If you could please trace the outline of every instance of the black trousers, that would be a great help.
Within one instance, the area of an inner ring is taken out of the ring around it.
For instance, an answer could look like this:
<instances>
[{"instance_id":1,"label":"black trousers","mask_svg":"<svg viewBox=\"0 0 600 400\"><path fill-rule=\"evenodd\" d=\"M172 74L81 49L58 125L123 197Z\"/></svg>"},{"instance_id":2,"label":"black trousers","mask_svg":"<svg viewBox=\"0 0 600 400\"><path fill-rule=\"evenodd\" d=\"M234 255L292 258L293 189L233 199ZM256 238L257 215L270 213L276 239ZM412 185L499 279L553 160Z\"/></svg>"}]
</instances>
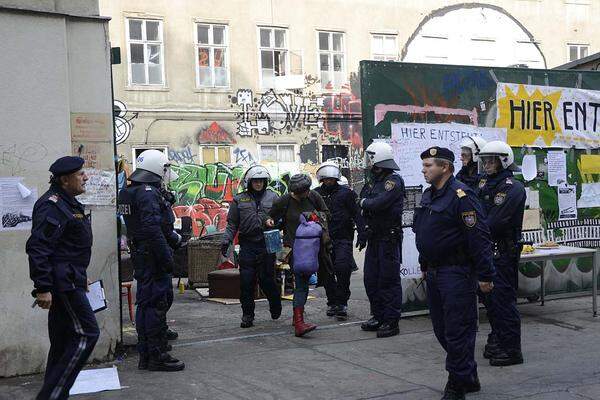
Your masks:
<instances>
[{"instance_id":1,"label":"black trousers","mask_svg":"<svg viewBox=\"0 0 600 400\"><path fill-rule=\"evenodd\" d=\"M257 280L261 289L268 299L271 310L276 310L281 308L280 292L275 282L274 266L275 268L275 254L270 254L266 252L264 241L260 242L246 242L240 243L240 252L239 256L240 272L240 299L242 310L244 315L254 316L255 305L254 298L254 290Z\"/></svg>"},{"instance_id":2,"label":"black trousers","mask_svg":"<svg viewBox=\"0 0 600 400\"><path fill-rule=\"evenodd\" d=\"M352 273L352 269L354 265L353 254L352 241L348 240L333 240L333 274L329 275L327 280L324 284L326 292L328 306L337 306L342 305L346 306L351 294L350 287L350 278Z\"/></svg>"},{"instance_id":3,"label":"black trousers","mask_svg":"<svg viewBox=\"0 0 600 400\"><path fill-rule=\"evenodd\" d=\"M92 351L99 337L99 327L86 295L85 289L78 288L67 292L52 292L52 303L48 317L48 326L50 345L43 386L36 399L41 400L48 400L67 399L69 391Z\"/></svg>"}]
</instances>

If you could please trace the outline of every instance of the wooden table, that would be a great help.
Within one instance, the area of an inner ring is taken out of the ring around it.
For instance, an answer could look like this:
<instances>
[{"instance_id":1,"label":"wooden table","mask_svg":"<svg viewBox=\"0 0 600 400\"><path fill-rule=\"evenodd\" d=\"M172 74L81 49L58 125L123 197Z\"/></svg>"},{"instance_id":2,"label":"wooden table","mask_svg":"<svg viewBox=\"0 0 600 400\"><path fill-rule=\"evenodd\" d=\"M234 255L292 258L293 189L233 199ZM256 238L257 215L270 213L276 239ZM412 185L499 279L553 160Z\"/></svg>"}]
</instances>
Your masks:
<instances>
[{"instance_id":1,"label":"wooden table","mask_svg":"<svg viewBox=\"0 0 600 400\"><path fill-rule=\"evenodd\" d=\"M592 296L593 316L597 317L597 286L599 263L600 263L599 250L595 249L573 247L567 246L559 246L558 248L546 249L536 247L533 253L521 254L520 263L533 262L541 262L541 305L544 305L545 295L545 285L544 280L547 261L575 257L593 257L592 268Z\"/></svg>"}]
</instances>

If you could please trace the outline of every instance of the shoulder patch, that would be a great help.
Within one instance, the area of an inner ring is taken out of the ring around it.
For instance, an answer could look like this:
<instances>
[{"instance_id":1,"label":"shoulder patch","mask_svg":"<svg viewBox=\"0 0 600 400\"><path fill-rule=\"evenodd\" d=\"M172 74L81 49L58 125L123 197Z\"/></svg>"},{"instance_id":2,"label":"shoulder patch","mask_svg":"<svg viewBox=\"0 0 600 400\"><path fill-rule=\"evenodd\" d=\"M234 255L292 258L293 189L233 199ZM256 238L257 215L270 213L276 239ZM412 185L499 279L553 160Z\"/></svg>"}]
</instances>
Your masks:
<instances>
[{"instance_id":1,"label":"shoulder patch","mask_svg":"<svg viewBox=\"0 0 600 400\"><path fill-rule=\"evenodd\" d=\"M464 223L467 227L472 228L477 222L477 216L475 211L468 211L462 213L462 219Z\"/></svg>"},{"instance_id":2,"label":"shoulder patch","mask_svg":"<svg viewBox=\"0 0 600 400\"><path fill-rule=\"evenodd\" d=\"M396 185L396 183L392 180L387 180L385 183L384 187L386 191L390 191L393 190Z\"/></svg>"},{"instance_id":3,"label":"shoulder patch","mask_svg":"<svg viewBox=\"0 0 600 400\"><path fill-rule=\"evenodd\" d=\"M466 193L463 191L464 190L459 188L459 189L456 190L456 193L458 198L462 198L466 196Z\"/></svg>"},{"instance_id":4,"label":"shoulder patch","mask_svg":"<svg viewBox=\"0 0 600 400\"><path fill-rule=\"evenodd\" d=\"M150 186L145 186L145 191L152 191L152 187Z\"/></svg>"},{"instance_id":5,"label":"shoulder patch","mask_svg":"<svg viewBox=\"0 0 600 400\"><path fill-rule=\"evenodd\" d=\"M484 187L487 181L486 179L481 179L479 182L478 186L480 189Z\"/></svg>"},{"instance_id":6,"label":"shoulder patch","mask_svg":"<svg viewBox=\"0 0 600 400\"><path fill-rule=\"evenodd\" d=\"M506 197L506 193L504 192L500 192L496 194L494 198L494 204L497 205L501 205L504 201Z\"/></svg>"},{"instance_id":7,"label":"shoulder patch","mask_svg":"<svg viewBox=\"0 0 600 400\"><path fill-rule=\"evenodd\" d=\"M57 203L59 198L58 195L54 194L50 196L49 195L48 200L53 202L56 203Z\"/></svg>"}]
</instances>

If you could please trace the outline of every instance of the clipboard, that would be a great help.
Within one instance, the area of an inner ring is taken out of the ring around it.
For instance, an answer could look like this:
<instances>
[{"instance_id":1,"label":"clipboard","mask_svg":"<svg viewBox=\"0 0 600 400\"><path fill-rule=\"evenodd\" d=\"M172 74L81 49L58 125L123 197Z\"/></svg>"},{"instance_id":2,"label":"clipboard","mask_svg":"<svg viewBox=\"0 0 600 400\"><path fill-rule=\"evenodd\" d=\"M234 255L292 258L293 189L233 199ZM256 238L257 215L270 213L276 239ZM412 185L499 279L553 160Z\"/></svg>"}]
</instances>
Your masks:
<instances>
[{"instance_id":1,"label":"clipboard","mask_svg":"<svg viewBox=\"0 0 600 400\"><path fill-rule=\"evenodd\" d=\"M89 284L88 287L89 291L85 293L87 297L93 312L96 313L100 311L105 310L107 307L106 297L102 280L98 280Z\"/></svg>"}]
</instances>

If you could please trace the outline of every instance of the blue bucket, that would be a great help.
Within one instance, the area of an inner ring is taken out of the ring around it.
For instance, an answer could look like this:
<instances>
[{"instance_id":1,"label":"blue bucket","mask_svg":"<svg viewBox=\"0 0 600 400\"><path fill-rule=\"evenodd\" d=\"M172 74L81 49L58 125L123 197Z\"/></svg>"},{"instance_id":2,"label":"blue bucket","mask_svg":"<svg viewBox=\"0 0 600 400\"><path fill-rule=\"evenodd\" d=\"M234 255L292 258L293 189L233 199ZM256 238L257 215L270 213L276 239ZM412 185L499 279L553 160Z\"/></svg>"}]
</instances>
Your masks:
<instances>
[{"instance_id":1,"label":"blue bucket","mask_svg":"<svg viewBox=\"0 0 600 400\"><path fill-rule=\"evenodd\" d=\"M282 250L282 244L280 231L275 229L276 230L270 230L264 232L265 243L267 252L271 254L274 254Z\"/></svg>"}]
</instances>

